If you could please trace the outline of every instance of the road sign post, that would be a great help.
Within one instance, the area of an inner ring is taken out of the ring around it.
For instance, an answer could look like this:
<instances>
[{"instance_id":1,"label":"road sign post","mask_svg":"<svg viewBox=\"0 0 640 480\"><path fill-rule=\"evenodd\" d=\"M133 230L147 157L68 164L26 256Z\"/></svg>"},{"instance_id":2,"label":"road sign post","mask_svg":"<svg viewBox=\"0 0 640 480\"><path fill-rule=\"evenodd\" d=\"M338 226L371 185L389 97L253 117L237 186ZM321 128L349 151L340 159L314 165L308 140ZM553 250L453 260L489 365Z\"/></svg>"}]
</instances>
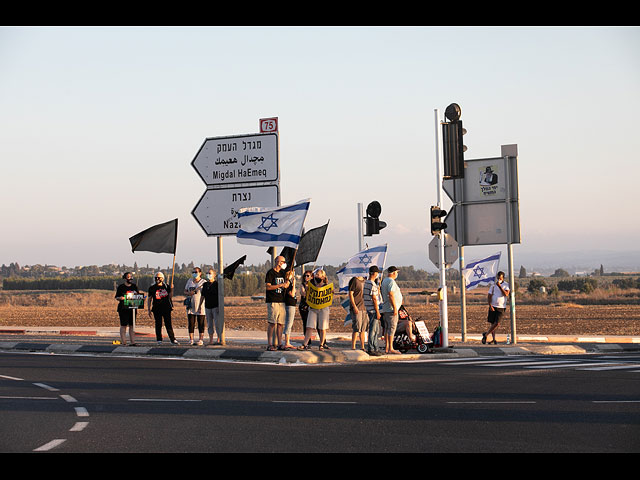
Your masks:
<instances>
[{"instance_id":1,"label":"road sign post","mask_svg":"<svg viewBox=\"0 0 640 480\"><path fill-rule=\"evenodd\" d=\"M223 235L236 235L240 225L237 216L238 210L243 207L258 206L278 206L280 202L279 181L279 149L277 117L259 120L261 134L254 134L207 138L201 146L191 164L208 188L194 208L192 214L208 236L216 236L218 252L218 313L224 323L224 288Z\"/></svg>"}]
</instances>

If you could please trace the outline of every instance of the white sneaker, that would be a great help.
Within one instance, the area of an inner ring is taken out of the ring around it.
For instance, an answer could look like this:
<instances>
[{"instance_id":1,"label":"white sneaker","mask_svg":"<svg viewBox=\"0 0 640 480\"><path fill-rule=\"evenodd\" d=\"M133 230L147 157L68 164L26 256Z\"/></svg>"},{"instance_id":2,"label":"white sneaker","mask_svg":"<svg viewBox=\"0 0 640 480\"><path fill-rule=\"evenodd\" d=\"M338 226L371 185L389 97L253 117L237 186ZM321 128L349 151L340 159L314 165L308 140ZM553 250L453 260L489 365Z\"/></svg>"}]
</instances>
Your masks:
<instances>
[{"instance_id":1,"label":"white sneaker","mask_svg":"<svg viewBox=\"0 0 640 480\"><path fill-rule=\"evenodd\" d=\"M197 344L198 345L200 346L204 345L204 344L202 340L199 340Z\"/></svg>"},{"instance_id":2,"label":"white sneaker","mask_svg":"<svg viewBox=\"0 0 640 480\"><path fill-rule=\"evenodd\" d=\"M171 341L171 344L178 345L179 345L179 342L175 339Z\"/></svg>"}]
</instances>

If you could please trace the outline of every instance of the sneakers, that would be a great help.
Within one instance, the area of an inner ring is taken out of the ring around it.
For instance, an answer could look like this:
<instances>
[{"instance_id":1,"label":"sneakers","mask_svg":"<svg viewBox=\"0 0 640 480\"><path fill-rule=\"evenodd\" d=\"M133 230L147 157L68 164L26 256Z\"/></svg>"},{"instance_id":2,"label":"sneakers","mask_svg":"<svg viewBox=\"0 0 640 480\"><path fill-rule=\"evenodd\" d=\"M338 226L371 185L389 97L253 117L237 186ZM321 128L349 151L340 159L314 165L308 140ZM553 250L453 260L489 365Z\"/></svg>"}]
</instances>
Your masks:
<instances>
[{"instance_id":1,"label":"sneakers","mask_svg":"<svg viewBox=\"0 0 640 480\"><path fill-rule=\"evenodd\" d=\"M170 343L174 345L179 345L179 343L176 339L172 339Z\"/></svg>"}]
</instances>

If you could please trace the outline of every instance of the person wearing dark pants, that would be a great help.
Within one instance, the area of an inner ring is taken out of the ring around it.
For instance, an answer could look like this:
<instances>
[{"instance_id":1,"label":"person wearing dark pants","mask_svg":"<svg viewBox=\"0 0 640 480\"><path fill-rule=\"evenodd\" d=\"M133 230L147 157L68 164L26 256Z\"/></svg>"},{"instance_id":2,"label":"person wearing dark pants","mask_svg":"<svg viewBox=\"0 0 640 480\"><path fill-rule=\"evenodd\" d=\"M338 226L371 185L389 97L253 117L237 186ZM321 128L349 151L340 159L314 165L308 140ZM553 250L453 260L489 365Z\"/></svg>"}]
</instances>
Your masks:
<instances>
[{"instance_id":1,"label":"person wearing dark pants","mask_svg":"<svg viewBox=\"0 0 640 480\"><path fill-rule=\"evenodd\" d=\"M148 291L148 311L149 317L153 316L155 320L155 325L156 339L160 344L162 341L162 331L163 319L166 331L171 343L178 344L172 326L171 312L173 307L172 302L172 288L168 286L164 283L164 273L158 272L155 276L155 284L150 287Z\"/></svg>"},{"instance_id":2,"label":"person wearing dark pants","mask_svg":"<svg viewBox=\"0 0 640 480\"><path fill-rule=\"evenodd\" d=\"M490 287L487 298L489 306L487 321L491 324L490 329L482 334L482 343L487 344L487 335L492 334L493 340L488 342L490 344L497 344L495 333L501 318L506 309L507 298L508 298L510 291L509 286L504 280L504 272L499 271L496 277L495 283Z\"/></svg>"}]
</instances>

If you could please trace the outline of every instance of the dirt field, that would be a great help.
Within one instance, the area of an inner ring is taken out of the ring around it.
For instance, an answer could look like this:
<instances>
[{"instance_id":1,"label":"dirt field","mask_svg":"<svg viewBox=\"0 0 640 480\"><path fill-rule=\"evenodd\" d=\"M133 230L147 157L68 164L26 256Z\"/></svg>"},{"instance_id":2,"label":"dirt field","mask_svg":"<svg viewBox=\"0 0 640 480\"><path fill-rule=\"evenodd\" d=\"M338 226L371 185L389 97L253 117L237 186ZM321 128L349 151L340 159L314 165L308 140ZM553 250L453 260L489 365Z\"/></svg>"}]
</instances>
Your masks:
<instances>
[{"instance_id":1,"label":"dirt field","mask_svg":"<svg viewBox=\"0 0 640 480\"><path fill-rule=\"evenodd\" d=\"M113 292L91 290L64 292L0 292L0 326L19 326L94 327L119 325ZM640 305L582 305L566 302L544 305L518 304L516 299L516 316L517 334L525 335L640 335ZM266 330L266 307L263 301L254 301L247 297L233 297L225 300L225 322L229 329ZM420 297L417 301L408 297L405 305L414 320L425 320L430 332L439 324L438 304L426 304L425 297ZM487 308L485 304L467 302L467 334L480 333L487 329L486 316ZM350 332L350 326L344 327L343 322L346 312L335 300L331 310L330 332ZM461 328L459 303L449 301L448 310L449 333L459 333ZM175 327L186 327L187 321L181 297L175 297L173 317ZM137 324L143 326L154 326L145 310L138 313ZM507 333L510 329L508 311L497 333ZM298 313L293 328L294 332L302 332L302 324ZM471 302L479 300L474 297Z\"/></svg>"}]
</instances>

